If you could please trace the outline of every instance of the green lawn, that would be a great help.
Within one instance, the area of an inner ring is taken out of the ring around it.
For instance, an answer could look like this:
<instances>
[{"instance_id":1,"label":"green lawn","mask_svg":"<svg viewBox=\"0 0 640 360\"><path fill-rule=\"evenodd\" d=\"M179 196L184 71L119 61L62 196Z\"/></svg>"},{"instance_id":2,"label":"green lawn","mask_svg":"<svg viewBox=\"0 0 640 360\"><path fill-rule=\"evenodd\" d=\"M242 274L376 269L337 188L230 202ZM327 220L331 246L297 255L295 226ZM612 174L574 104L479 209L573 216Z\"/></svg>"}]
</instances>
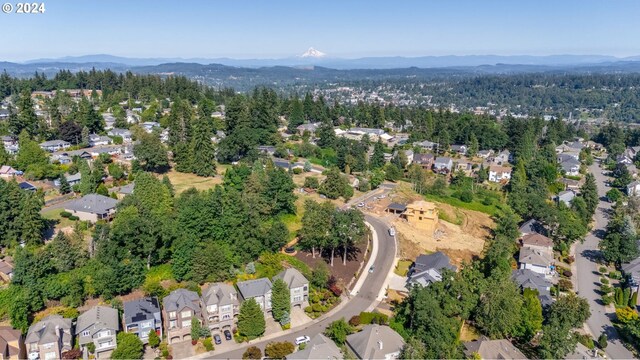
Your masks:
<instances>
[{"instance_id":1,"label":"green lawn","mask_svg":"<svg viewBox=\"0 0 640 360\"><path fill-rule=\"evenodd\" d=\"M165 280L174 280L174 277L172 273L171 264L163 264L161 265L153 266L147 271L146 278L146 283L155 282L159 282Z\"/></svg>"},{"instance_id":2,"label":"green lawn","mask_svg":"<svg viewBox=\"0 0 640 360\"><path fill-rule=\"evenodd\" d=\"M65 210L63 209L52 209L54 210L49 210L42 213L43 218L47 219L48 220L52 220L57 221L57 225L56 226L58 229L66 227L73 226L74 225L74 221L67 219L69 218L64 218L59 214Z\"/></svg>"},{"instance_id":3,"label":"green lawn","mask_svg":"<svg viewBox=\"0 0 640 360\"><path fill-rule=\"evenodd\" d=\"M497 215L500 211L499 206L493 204L491 205L485 205L475 200L469 203L463 201L457 198L450 196L441 196L426 194L425 197L426 199L444 203L457 207L469 210L482 212L492 216Z\"/></svg>"},{"instance_id":4,"label":"green lawn","mask_svg":"<svg viewBox=\"0 0 640 360\"><path fill-rule=\"evenodd\" d=\"M400 276L407 276L409 268L413 262L414 261L408 260L399 260L399 261L395 269L394 268L394 273Z\"/></svg>"}]
</instances>

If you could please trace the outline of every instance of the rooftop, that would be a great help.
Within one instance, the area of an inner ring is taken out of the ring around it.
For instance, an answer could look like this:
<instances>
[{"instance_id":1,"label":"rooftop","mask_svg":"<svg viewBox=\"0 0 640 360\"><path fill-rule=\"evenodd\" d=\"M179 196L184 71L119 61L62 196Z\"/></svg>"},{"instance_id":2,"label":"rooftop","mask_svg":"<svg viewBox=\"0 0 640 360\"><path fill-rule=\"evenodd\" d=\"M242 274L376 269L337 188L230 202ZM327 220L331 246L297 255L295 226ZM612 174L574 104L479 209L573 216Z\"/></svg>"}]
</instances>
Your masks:
<instances>
[{"instance_id":1,"label":"rooftop","mask_svg":"<svg viewBox=\"0 0 640 360\"><path fill-rule=\"evenodd\" d=\"M66 205L65 204L65 209L82 212L86 212L96 214L102 214L106 213L115 208L117 204L117 200L112 198L97 194L88 194L79 199L73 201Z\"/></svg>"}]
</instances>

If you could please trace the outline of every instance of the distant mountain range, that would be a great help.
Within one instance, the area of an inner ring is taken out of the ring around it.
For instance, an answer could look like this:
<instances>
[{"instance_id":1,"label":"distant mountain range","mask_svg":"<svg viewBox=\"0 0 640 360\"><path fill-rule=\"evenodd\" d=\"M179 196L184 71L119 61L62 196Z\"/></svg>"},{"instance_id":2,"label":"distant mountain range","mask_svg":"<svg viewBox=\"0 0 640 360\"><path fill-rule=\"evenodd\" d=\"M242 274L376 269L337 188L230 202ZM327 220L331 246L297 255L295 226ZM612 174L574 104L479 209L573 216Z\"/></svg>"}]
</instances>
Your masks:
<instances>
[{"instance_id":1,"label":"distant mountain range","mask_svg":"<svg viewBox=\"0 0 640 360\"><path fill-rule=\"evenodd\" d=\"M74 64L85 64L100 63L119 64L123 66L150 66L171 63L219 64L228 66L256 68L274 66L308 66L312 65L338 69L388 69L413 67L424 68L447 67L469 67L487 65L507 64L512 65L532 65L559 66L640 61L640 56L636 56L620 58L612 56L600 55L567 55L533 56L528 55L516 56L485 55L449 56L395 57L369 57L350 59L331 57L315 49L311 48L301 56L276 59L188 58L131 58L102 54L71 57L34 59L21 63L26 65L67 63Z\"/></svg>"}]
</instances>

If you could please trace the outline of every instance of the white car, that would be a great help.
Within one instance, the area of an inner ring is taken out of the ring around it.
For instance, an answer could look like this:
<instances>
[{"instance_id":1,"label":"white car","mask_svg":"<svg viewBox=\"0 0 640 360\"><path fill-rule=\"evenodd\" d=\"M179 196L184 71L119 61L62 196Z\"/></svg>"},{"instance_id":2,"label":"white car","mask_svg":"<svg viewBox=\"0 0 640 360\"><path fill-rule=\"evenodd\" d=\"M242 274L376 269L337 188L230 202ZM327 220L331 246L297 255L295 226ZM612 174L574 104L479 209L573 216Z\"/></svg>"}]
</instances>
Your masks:
<instances>
[{"instance_id":1,"label":"white car","mask_svg":"<svg viewBox=\"0 0 640 360\"><path fill-rule=\"evenodd\" d=\"M362 202L360 203L358 203L357 206L359 207L363 207L366 205Z\"/></svg>"},{"instance_id":2,"label":"white car","mask_svg":"<svg viewBox=\"0 0 640 360\"><path fill-rule=\"evenodd\" d=\"M310 341L310 337L305 335L306 336L301 336L296 338L295 340L295 344L297 345L304 344L308 343Z\"/></svg>"},{"instance_id":3,"label":"white car","mask_svg":"<svg viewBox=\"0 0 640 360\"><path fill-rule=\"evenodd\" d=\"M386 198L386 195L382 194L384 195L380 195L379 198L379 199L383 199Z\"/></svg>"},{"instance_id":4,"label":"white car","mask_svg":"<svg viewBox=\"0 0 640 360\"><path fill-rule=\"evenodd\" d=\"M396 235L396 231L395 230L393 227L390 227L388 231L388 232L390 236L394 236Z\"/></svg>"}]
</instances>

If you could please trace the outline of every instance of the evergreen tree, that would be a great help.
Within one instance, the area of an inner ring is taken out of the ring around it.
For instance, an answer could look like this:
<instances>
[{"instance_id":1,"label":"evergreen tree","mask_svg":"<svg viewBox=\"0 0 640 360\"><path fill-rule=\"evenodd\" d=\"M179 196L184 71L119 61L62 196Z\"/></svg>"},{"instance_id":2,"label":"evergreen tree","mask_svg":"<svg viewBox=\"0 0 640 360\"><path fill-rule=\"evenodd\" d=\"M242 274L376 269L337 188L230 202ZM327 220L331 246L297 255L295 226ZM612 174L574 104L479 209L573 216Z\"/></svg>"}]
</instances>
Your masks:
<instances>
[{"instance_id":1,"label":"evergreen tree","mask_svg":"<svg viewBox=\"0 0 640 360\"><path fill-rule=\"evenodd\" d=\"M19 140L19 150L16 157L15 164L16 168L26 172L37 167L44 167L48 165L48 159L44 150L34 141L30 137L26 130L20 133Z\"/></svg>"},{"instance_id":2,"label":"evergreen tree","mask_svg":"<svg viewBox=\"0 0 640 360\"><path fill-rule=\"evenodd\" d=\"M283 325L286 325L283 322L285 313L288 315L291 309L290 296L290 291L286 283L281 279L277 279L273 282L272 291L272 313L275 320L279 322Z\"/></svg>"},{"instance_id":3,"label":"evergreen tree","mask_svg":"<svg viewBox=\"0 0 640 360\"><path fill-rule=\"evenodd\" d=\"M382 141L378 141L374 146L374 149L373 154L370 161L370 169L380 169L385 165L384 152L384 145L380 142Z\"/></svg>"},{"instance_id":4,"label":"evergreen tree","mask_svg":"<svg viewBox=\"0 0 640 360\"><path fill-rule=\"evenodd\" d=\"M90 133L89 132L89 128L86 126L84 126L81 131L81 141L80 146L83 147L88 147L90 142L89 137Z\"/></svg>"},{"instance_id":5,"label":"evergreen tree","mask_svg":"<svg viewBox=\"0 0 640 360\"><path fill-rule=\"evenodd\" d=\"M262 310L255 300L252 297L251 299L243 301L240 307L240 311L238 317L238 331L240 335L252 339L262 336L265 330L266 324Z\"/></svg>"},{"instance_id":6,"label":"evergreen tree","mask_svg":"<svg viewBox=\"0 0 640 360\"><path fill-rule=\"evenodd\" d=\"M29 245L42 243L42 237L45 227L45 223L40 213L40 211L45 203L41 193L28 193L23 196L20 205L20 213L17 219L18 223L21 228L21 239L24 243Z\"/></svg>"},{"instance_id":7,"label":"evergreen tree","mask_svg":"<svg viewBox=\"0 0 640 360\"><path fill-rule=\"evenodd\" d=\"M117 336L117 344L116 348L112 353L110 357L115 360L125 360L142 359L144 351L144 346L142 342L136 334L132 333L120 332Z\"/></svg>"},{"instance_id":8,"label":"evergreen tree","mask_svg":"<svg viewBox=\"0 0 640 360\"><path fill-rule=\"evenodd\" d=\"M59 192L62 194L68 194L70 191L71 193L71 187L69 183L64 175L61 175L59 179L60 184L59 188Z\"/></svg>"},{"instance_id":9,"label":"evergreen tree","mask_svg":"<svg viewBox=\"0 0 640 360\"><path fill-rule=\"evenodd\" d=\"M336 141L336 137L334 129L332 124L328 121L323 121L316 131L316 135L318 139L316 143L319 147L324 148L330 148L334 145Z\"/></svg>"},{"instance_id":10,"label":"evergreen tree","mask_svg":"<svg viewBox=\"0 0 640 360\"><path fill-rule=\"evenodd\" d=\"M296 95L291 102L290 107L290 112L288 118L288 132L293 134L297 132L297 127L304 123L304 112L303 105L300 101Z\"/></svg>"},{"instance_id":11,"label":"evergreen tree","mask_svg":"<svg viewBox=\"0 0 640 360\"><path fill-rule=\"evenodd\" d=\"M134 146L133 150L134 154L144 170L160 172L165 171L169 165L167 152L164 146L156 135L144 133L140 138L140 142Z\"/></svg>"},{"instance_id":12,"label":"evergreen tree","mask_svg":"<svg viewBox=\"0 0 640 360\"><path fill-rule=\"evenodd\" d=\"M208 124L204 120L200 120L195 123L194 128L191 146L191 152L192 156L191 163L191 171L199 176L213 176L216 174L215 151L211 138L213 137L213 132Z\"/></svg>"},{"instance_id":13,"label":"evergreen tree","mask_svg":"<svg viewBox=\"0 0 640 360\"><path fill-rule=\"evenodd\" d=\"M476 155L479 150L479 143L477 137L472 132L471 136L468 149L467 150L467 156L472 157Z\"/></svg>"},{"instance_id":14,"label":"evergreen tree","mask_svg":"<svg viewBox=\"0 0 640 360\"><path fill-rule=\"evenodd\" d=\"M34 106L29 90L24 90L18 95L17 104L18 114L16 115L12 114L9 118L9 130L14 134L19 134L23 131L25 131L31 136L36 136L38 129L38 120L33 107Z\"/></svg>"},{"instance_id":15,"label":"evergreen tree","mask_svg":"<svg viewBox=\"0 0 640 360\"><path fill-rule=\"evenodd\" d=\"M341 196L344 196L346 188L350 187L346 178L340 173L339 169L334 167L329 170L325 179L321 184L319 188L319 193L324 195L331 199L336 199Z\"/></svg>"}]
</instances>

